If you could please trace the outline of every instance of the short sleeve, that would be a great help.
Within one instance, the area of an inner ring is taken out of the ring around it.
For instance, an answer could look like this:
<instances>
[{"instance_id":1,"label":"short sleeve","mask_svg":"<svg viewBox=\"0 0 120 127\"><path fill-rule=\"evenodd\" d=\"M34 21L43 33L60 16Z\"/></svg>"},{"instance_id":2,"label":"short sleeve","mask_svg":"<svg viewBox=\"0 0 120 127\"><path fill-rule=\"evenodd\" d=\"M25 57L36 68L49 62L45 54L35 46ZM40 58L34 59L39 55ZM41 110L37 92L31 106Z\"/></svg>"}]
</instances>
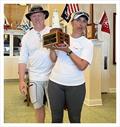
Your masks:
<instances>
[{"instance_id":1,"label":"short sleeve","mask_svg":"<svg viewBox=\"0 0 120 127\"><path fill-rule=\"evenodd\" d=\"M20 51L19 62L19 63L23 63L27 64L28 58L28 52L27 41L25 37L23 37L22 40L21 44L22 44Z\"/></svg>"},{"instance_id":2,"label":"short sleeve","mask_svg":"<svg viewBox=\"0 0 120 127\"><path fill-rule=\"evenodd\" d=\"M85 60L90 64L92 63L93 55L93 45L92 41L89 40L87 44L86 44L82 50L80 57L81 58Z\"/></svg>"}]
</instances>

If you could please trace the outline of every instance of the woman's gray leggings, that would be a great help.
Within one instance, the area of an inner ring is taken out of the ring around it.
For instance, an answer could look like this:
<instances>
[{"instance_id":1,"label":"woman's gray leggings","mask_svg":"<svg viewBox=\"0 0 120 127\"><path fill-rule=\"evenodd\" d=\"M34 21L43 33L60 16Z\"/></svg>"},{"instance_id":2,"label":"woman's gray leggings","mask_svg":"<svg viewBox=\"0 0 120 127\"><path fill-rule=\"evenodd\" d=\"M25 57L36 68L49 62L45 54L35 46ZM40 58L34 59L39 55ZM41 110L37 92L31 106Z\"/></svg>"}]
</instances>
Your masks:
<instances>
[{"instance_id":1,"label":"woman's gray leggings","mask_svg":"<svg viewBox=\"0 0 120 127\"><path fill-rule=\"evenodd\" d=\"M84 100L86 91L85 87L85 83L81 84L83 85L73 86L66 86L58 84L52 81L49 81L48 88L48 93L50 104L51 111L52 115L52 123L62 123L63 121L63 116L64 106L67 106L68 114L69 119L71 123L80 123L81 113L82 107Z\"/></svg>"}]
</instances>

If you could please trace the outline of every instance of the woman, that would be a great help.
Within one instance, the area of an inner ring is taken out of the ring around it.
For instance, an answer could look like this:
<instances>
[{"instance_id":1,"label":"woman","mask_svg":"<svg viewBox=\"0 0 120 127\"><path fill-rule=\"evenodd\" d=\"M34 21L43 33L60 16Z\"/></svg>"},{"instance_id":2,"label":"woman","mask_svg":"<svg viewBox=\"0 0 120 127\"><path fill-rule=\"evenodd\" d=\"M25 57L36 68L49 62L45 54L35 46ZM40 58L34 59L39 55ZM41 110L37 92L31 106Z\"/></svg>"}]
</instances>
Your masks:
<instances>
[{"instance_id":1,"label":"woman","mask_svg":"<svg viewBox=\"0 0 120 127\"><path fill-rule=\"evenodd\" d=\"M51 48L50 57L53 62L55 62L55 66L54 66L50 76L50 79L48 87L48 92L52 116L52 122L55 123L59 123L63 122L63 115L64 107L66 104L68 111L68 116L71 123L80 123L81 113L86 91L85 86L85 81L83 72L92 61L93 53L93 45L91 41L86 38L83 34L86 29L87 24L88 22L89 16L87 13L83 12L75 12L71 21L72 29L72 33L70 37L70 46L66 46L65 48L60 48L56 51L52 49Z\"/></svg>"}]
</instances>

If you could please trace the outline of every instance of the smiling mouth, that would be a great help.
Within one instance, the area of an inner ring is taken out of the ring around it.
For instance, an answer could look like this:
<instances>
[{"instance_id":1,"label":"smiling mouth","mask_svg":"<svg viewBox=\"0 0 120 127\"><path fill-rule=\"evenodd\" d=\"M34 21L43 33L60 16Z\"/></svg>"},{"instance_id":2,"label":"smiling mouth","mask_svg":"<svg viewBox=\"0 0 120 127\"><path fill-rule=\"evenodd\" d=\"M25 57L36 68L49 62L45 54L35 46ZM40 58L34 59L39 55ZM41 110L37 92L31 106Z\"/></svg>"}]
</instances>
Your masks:
<instances>
[{"instance_id":1,"label":"smiling mouth","mask_svg":"<svg viewBox=\"0 0 120 127\"><path fill-rule=\"evenodd\" d=\"M40 23L40 21L36 21L35 23Z\"/></svg>"},{"instance_id":2,"label":"smiling mouth","mask_svg":"<svg viewBox=\"0 0 120 127\"><path fill-rule=\"evenodd\" d=\"M81 30L84 28L80 27L78 28Z\"/></svg>"}]
</instances>

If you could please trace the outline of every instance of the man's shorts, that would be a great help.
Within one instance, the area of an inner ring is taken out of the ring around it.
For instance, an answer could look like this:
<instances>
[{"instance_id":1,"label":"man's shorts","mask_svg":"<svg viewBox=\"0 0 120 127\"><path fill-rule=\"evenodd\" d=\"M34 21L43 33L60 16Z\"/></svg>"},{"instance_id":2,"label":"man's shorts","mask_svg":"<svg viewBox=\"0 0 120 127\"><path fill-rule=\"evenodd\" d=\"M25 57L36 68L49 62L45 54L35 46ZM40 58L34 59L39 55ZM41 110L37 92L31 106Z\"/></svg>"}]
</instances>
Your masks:
<instances>
[{"instance_id":1,"label":"man's shorts","mask_svg":"<svg viewBox=\"0 0 120 127\"><path fill-rule=\"evenodd\" d=\"M30 98L33 105L34 109L37 109L43 106L45 103L46 98L47 94L48 81L32 81L34 82L30 81L29 86L29 88Z\"/></svg>"}]
</instances>

